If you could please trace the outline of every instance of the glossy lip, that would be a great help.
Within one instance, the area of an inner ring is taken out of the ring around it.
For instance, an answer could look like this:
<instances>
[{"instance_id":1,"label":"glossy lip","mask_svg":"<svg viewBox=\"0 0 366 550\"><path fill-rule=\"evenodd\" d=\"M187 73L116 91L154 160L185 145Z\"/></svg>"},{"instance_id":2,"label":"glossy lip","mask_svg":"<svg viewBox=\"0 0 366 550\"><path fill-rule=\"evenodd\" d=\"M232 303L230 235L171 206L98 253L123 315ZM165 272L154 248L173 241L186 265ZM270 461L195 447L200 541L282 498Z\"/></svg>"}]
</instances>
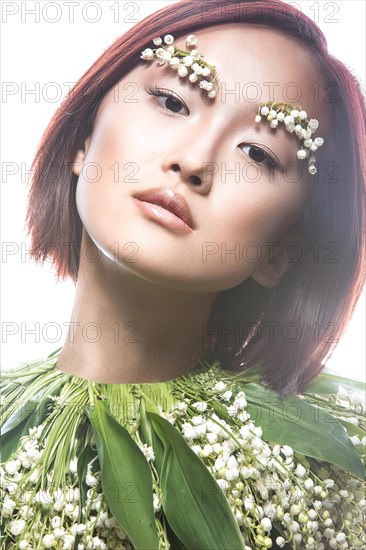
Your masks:
<instances>
[{"instance_id":1,"label":"glossy lip","mask_svg":"<svg viewBox=\"0 0 366 550\"><path fill-rule=\"evenodd\" d=\"M133 194L133 196L137 205L151 218L177 230L181 232L189 232L194 229L194 225L189 207L187 202L182 195L175 193L170 187L157 187Z\"/></svg>"}]
</instances>

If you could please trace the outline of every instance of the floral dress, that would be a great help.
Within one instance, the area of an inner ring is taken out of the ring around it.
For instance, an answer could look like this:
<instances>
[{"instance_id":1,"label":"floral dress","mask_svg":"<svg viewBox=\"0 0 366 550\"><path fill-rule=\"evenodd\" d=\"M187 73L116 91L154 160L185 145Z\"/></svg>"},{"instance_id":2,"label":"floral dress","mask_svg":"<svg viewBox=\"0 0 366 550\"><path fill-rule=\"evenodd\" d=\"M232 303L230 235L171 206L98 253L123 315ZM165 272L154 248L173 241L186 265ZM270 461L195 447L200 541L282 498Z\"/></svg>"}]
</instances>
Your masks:
<instances>
[{"instance_id":1,"label":"floral dress","mask_svg":"<svg viewBox=\"0 0 366 550\"><path fill-rule=\"evenodd\" d=\"M260 383L260 370L253 368L239 374L225 370L207 351L185 375L169 381L139 384L104 384L65 373L57 368L58 349L45 359L22 365L2 375L1 392L1 549L130 549L215 550L285 548L299 549L366 548L365 515L365 417L361 383L326 374L319 375L301 395L282 398Z\"/></svg>"}]
</instances>

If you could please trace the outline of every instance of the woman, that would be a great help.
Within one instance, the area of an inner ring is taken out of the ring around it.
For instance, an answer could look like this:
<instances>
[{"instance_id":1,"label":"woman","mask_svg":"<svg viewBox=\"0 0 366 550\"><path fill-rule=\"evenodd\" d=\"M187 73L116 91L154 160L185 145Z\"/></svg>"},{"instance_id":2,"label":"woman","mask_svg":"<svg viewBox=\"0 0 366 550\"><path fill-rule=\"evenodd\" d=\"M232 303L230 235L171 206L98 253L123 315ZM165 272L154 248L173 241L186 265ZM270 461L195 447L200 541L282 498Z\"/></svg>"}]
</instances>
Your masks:
<instances>
[{"instance_id":1,"label":"woman","mask_svg":"<svg viewBox=\"0 0 366 550\"><path fill-rule=\"evenodd\" d=\"M209 7L190 1L168 6L138 24L109 47L77 83L52 120L36 153L27 220L35 260L53 259L59 278L70 276L76 283L75 302L65 345L46 360L4 376L5 406L3 437L4 544L6 548L189 548L360 548L366 543L362 526L362 407L354 393L347 410L347 392L328 397L339 388L334 380L309 386L347 325L363 284L365 214L362 200L364 185L364 101L358 86L346 68L327 53L324 36L310 20L282 2L220 2ZM315 83L321 97L314 97Z\"/></svg>"}]
</instances>

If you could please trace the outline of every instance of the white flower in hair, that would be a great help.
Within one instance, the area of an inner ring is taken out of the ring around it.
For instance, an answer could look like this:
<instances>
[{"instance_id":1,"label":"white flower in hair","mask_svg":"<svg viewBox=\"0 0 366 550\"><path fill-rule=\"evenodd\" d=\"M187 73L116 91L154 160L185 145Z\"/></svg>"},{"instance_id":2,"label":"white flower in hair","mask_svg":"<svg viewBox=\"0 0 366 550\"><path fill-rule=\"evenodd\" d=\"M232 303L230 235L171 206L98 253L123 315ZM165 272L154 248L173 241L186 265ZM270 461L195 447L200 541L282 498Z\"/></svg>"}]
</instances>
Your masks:
<instances>
[{"instance_id":1,"label":"white flower in hair","mask_svg":"<svg viewBox=\"0 0 366 550\"><path fill-rule=\"evenodd\" d=\"M324 138L318 137L313 140L311 136L318 128L319 124L318 120L314 119L307 120L307 112L300 107L302 106L295 107L286 103L267 102L259 106L258 112L255 118L255 122L259 123L264 115L272 128L277 128L279 122L283 122L287 131L291 133L295 133L298 138L303 141L302 147L297 152L297 159L302 160L308 157L308 172L313 175L318 172L315 164L316 160L314 154L310 155L309 152L315 152L324 142Z\"/></svg>"},{"instance_id":2,"label":"white flower in hair","mask_svg":"<svg viewBox=\"0 0 366 550\"><path fill-rule=\"evenodd\" d=\"M189 47L197 44L197 37L194 35L188 35L186 39L186 46Z\"/></svg>"},{"instance_id":3,"label":"white flower in hair","mask_svg":"<svg viewBox=\"0 0 366 550\"><path fill-rule=\"evenodd\" d=\"M215 98L218 88L217 81L217 72L216 67L203 59L203 55L196 49L188 50L182 50L175 46L174 42L174 38L171 34L167 34L163 38L159 37L152 38L154 45L159 47L155 49L149 48L144 49L139 57L145 61L150 61L157 60L159 65L163 65L167 63L173 70L175 70L180 78L184 78L188 76L189 81L193 84L199 81L199 87L207 92L208 98ZM194 35L189 35L186 39L186 46L189 48L196 45L199 39Z\"/></svg>"}]
</instances>

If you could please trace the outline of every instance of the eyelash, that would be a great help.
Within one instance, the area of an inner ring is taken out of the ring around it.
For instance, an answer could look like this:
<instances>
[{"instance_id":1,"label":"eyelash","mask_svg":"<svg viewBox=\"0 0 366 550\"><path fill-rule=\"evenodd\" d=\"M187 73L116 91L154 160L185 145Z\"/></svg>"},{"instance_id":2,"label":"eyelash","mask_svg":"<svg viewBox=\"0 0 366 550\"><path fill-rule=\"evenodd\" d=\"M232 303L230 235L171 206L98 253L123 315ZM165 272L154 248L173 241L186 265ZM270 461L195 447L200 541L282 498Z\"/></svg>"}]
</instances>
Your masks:
<instances>
[{"instance_id":1,"label":"eyelash","mask_svg":"<svg viewBox=\"0 0 366 550\"><path fill-rule=\"evenodd\" d=\"M181 98L167 89L160 87L156 85L150 85L152 86L145 87L145 91L150 95L157 97L164 97L174 99L180 102L182 106L189 112L189 109ZM270 167L275 168L279 168L280 164L278 161L269 151L262 147L254 144L243 144L246 146L250 146L256 148L264 154L265 162L262 164L266 164ZM169 110L173 113L177 113L180 111L175 111ZM263 163L258 162L259 166Z\"/></svg>"},{"instance_id":2,"label":"eyelash","mask_svg":"<svg viewBox=\"0 0 366 550\"><path fill-rule=\"evenodd\" d=\"M258 162L258 164L261 165L266 164L270 167L276 169L276 168L280 168L280 164L276 157L273 156L267 149L262 146L259 146L255 144L249 143L251 144L244 144L244 146L251 147L252 147L259 150L260 152L264 154L264 162ZM256 161L252 159L250 159L256 162L258 161ZM246 153L248 156L250 155Z\"/></svg>"},{"instance_id":3,"label":"eyelash","mask_svg":"<svg viewBox=\"0 0 366 550\"><path fill-rule=\"evenodd\" d=\"M156 97L165 97L169 98L174 99L180 102L183 108L184 107L189 113L189 109L181 98L167 89L161 88L158 86L153 86L145 87L145 91L150 95L152 95ZM175 111L171 111L171 112L176 113Z\"/></svg>"}]
</instances>

